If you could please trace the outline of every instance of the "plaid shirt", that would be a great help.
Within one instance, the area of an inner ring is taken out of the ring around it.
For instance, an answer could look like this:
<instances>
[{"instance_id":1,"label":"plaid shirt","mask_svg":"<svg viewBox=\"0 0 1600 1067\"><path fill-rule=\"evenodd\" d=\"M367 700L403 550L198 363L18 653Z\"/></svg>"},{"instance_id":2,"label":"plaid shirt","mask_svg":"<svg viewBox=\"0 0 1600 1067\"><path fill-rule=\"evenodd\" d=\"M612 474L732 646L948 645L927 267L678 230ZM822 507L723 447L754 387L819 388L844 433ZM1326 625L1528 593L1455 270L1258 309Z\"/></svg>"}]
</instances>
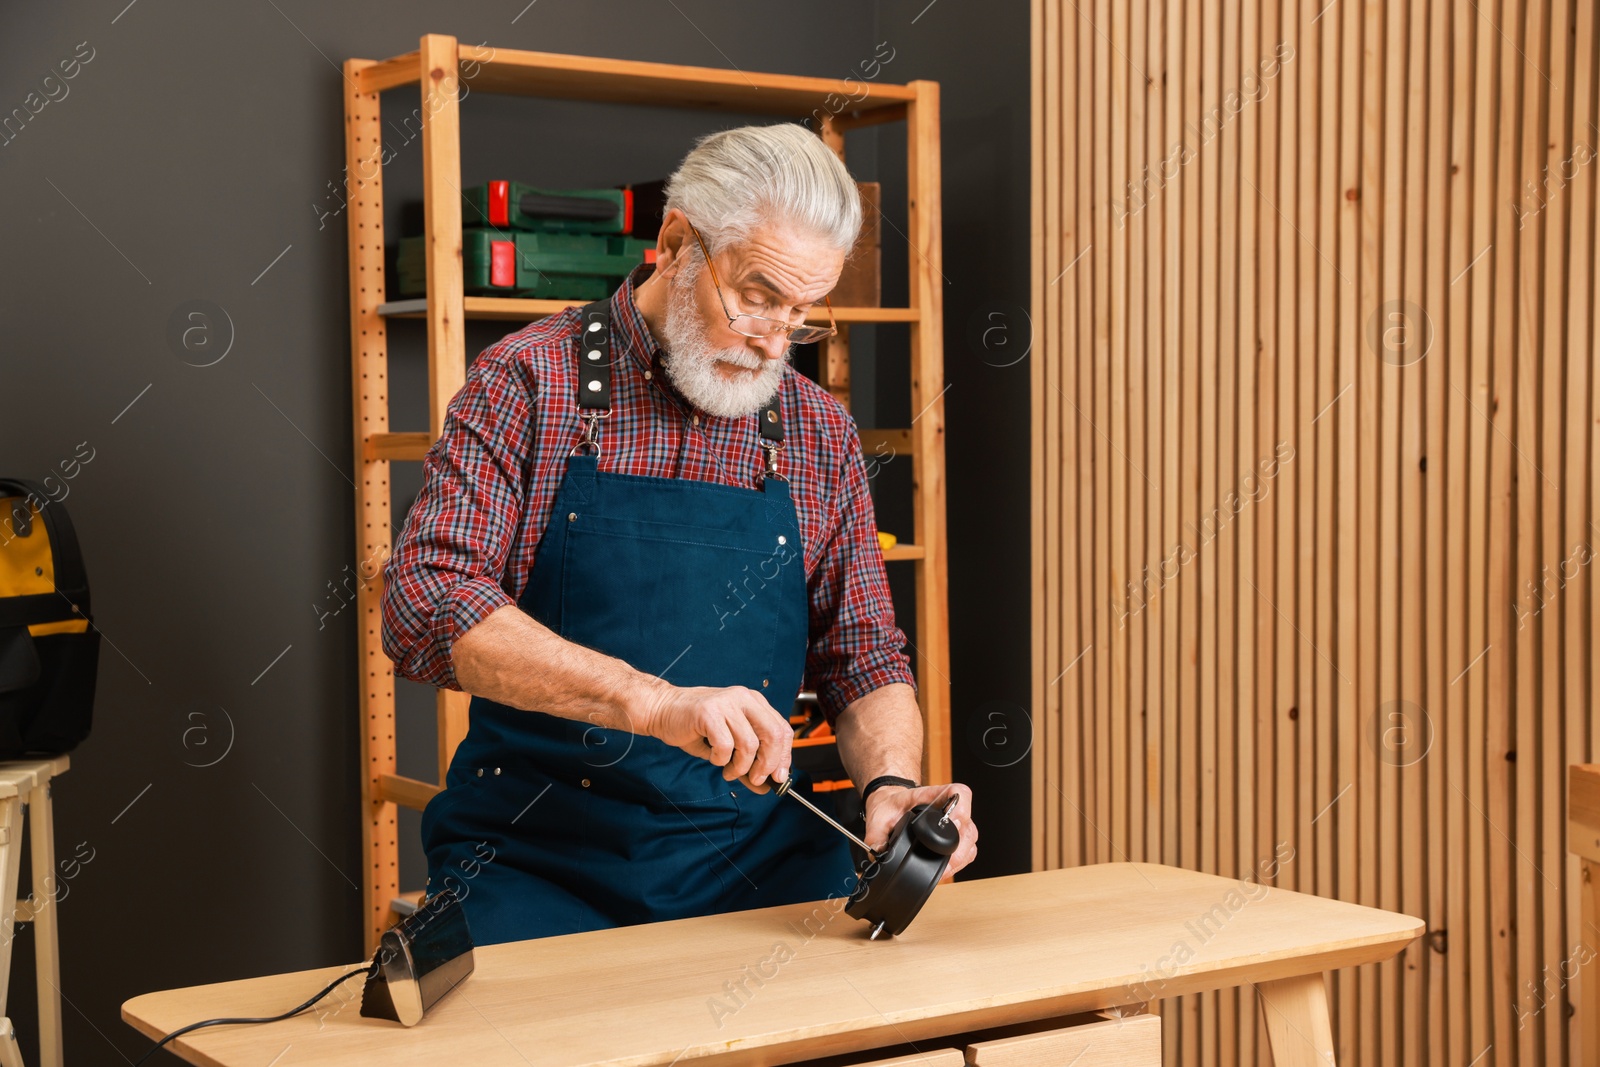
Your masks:
<instances>
[{"instance_id":1,"label":"plaid shirt","mask_svg":"<svg viewBox=\"0 0 1600 1067\"><path fill-rule=\"evenodd\" d=\"M580 310L573 308L532 324L492 345L473 362L463 387L448 405L443 434L425 456L423 487L383 573L382 643L401 677L459 691L449 652L454 641L493 611L519 599L580 426L576 411L575 342ZM859 438L849 412L822 388L786 366L780 388L785 437L779 468L789 481L802 535L809 601L809 638L804 676L830 722L852 701L890 682L915 683L894 618ZM693 408L670 384L661 369L660 351L633 299L634 290L655 268L646 263L637 268L611 298L613 364L612 415L601 423L602 470L754 487L763 463L755 415L715 418Z\"/></svg>"}]
</instances>

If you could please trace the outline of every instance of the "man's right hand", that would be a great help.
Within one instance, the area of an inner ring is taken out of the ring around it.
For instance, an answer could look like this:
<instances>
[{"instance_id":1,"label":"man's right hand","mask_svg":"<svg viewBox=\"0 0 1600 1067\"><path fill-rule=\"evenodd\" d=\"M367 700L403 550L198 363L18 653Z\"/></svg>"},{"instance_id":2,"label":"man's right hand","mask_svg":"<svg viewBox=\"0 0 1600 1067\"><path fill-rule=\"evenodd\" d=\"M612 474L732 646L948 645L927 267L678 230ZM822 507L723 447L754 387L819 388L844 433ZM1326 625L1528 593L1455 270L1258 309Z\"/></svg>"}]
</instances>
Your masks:
<instances>
[{"instance_id":1,"label":"man's right hand","mask_svg":"<svg viewBox=\"0 0 1600 1067\"><path fill-rule=\"evenodd\" d=\"M651 736L722 768L724 780L742 779L753 788L762 786L768 779L780 783L788 778L793 738L792 726L757 691L744 687L679 687L663 682L645 709L639 733Z\"/></svg>"}]
</instances>

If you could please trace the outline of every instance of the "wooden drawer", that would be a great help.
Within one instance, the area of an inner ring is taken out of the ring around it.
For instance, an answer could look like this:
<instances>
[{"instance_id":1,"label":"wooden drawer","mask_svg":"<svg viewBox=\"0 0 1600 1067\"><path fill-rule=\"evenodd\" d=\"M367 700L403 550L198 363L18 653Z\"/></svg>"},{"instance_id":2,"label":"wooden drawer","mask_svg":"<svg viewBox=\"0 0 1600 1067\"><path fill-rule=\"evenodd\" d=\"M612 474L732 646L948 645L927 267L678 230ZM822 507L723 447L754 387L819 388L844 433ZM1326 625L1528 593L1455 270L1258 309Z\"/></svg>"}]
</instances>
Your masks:
<instances>
[{"instance_id":1,"label":"wooden drawer","mask_svg":"<svg viewBox=\"0 0 1600 1067\"><path fill-rule=\"evenodd\" d=\"M965 1062L962 1052L955 1049L941 1049L908 1056L897 1056L886 1059L879 1059L855 1065L853 1067L965 1067Z\"/></svg>"},{"instance_id":2,"label":"wooden drawer","mask_svg":"<svg viewBox=\"0 0 1600 1067\"><path fill-rule=\"evenodd\" d=\"M881 1058L886 1049L869 1050L851 1054L843 1054L791 1063L788 1067L965 1067L966 1061L962 1052L954 1048L932 1049L920 1052L905 1046L897 1046L894 1053L885 1058Z\"/></svg>"},{"instance_id":3,"label":"wooden drawer","mask_svg":"<svg viewBox=\"0 0 1600 1067\"><path fill-rule=\"evenodd\" d=\"M973 1067L1101 1067L1163 1067L1160 1017L1152 1015L1137 1015L1099 1021L1057 1029L974 1043L966 1047L966 1062Z\"/></svg>"}]
</instances>

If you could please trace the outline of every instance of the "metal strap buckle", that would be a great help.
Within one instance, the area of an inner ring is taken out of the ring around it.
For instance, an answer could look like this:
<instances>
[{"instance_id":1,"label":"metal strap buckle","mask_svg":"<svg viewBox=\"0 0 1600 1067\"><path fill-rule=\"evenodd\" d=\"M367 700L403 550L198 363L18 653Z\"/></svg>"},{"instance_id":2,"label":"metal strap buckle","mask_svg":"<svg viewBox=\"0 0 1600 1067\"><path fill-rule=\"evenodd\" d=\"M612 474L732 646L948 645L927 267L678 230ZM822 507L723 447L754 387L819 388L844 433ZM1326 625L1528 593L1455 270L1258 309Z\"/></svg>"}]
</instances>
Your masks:
<instances>
[{"instance_id":1,"label":"metal strap buckle","mask_svg":"<svg viewBox=\"0 0 1600 1067\"><path fill-rule=\"evenodd\" d=\"M569 452L569 456L576 455L587 447L592 449L592 454L598 457L602 451L598 442L598 430L599 420L608 417L610 413L609 408L604 411L588 411L581 413L580 417L584 423L583 435Z\"/></svg>"},{"instance_id":2,"label":"metal strap buckle","mask_svg":"<svg viewBox=\"0 0 1600 1067\"><path fill-rule=\"evenodd\" d=\"M761 475L763 481L768 477L773 477L786 482L787 478L779 472L777 464L777 454L784 446L779 443L775 443L762 439L760 444L765 454L765 468Z\"/></svg>"}]
</instances>

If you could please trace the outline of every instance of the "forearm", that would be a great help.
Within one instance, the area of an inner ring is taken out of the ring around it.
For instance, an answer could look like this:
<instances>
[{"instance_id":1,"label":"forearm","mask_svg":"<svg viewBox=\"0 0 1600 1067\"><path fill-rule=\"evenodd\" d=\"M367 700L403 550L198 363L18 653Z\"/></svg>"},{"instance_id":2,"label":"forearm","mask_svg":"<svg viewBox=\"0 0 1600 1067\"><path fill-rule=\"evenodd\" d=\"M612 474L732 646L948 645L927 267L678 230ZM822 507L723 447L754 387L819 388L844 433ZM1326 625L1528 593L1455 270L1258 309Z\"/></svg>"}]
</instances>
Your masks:
<instances>
[{"instance_id":1,"label":"forearm","mask_svg":"<svg viewBox=\"0 0 1600 1067\"><path fill-rule=\"evenodd\" d=\"M978 832L972 817L971 789L962 784L924 783L921 777L923 737L922 720L912 685L897 682L882 686L847 706L834 724L839 751L847 771L859 790L877 776L888 774L921 783L920 788L885 787L874 792L866 802L864 840L872 850L882 850L896 825L919 804L940 805L960 829L961 842L951 857L947 873L952 875L968 866L976 856Z\"/></svg>"},{"instance_id":2,"label":"forearm","mask_svg":"<svg viewBox=\"0 0 1600 1067\"><path fill-rule=\"evenodd\" d=\"M568 641L513 605L498 608L456 639L449 651L458 682L465 691L514 708L533 710L609 728L641 732L648 715L647 708L667 683L637 670L623 661Z\"/></svg>"},{"instance_id":3,"label":"forearm","mask_svg":"<svg viewBox=\"0 0 1600 1067\"><path fill-rule=\"evenodd\" d=\"M913 686L896 682L878 688L852 702L840 713L834 726L840 757L853 782L861 789L875 777L888 774L920 782L923 751L923 722Z\"/></svg>"}]
</instances>

